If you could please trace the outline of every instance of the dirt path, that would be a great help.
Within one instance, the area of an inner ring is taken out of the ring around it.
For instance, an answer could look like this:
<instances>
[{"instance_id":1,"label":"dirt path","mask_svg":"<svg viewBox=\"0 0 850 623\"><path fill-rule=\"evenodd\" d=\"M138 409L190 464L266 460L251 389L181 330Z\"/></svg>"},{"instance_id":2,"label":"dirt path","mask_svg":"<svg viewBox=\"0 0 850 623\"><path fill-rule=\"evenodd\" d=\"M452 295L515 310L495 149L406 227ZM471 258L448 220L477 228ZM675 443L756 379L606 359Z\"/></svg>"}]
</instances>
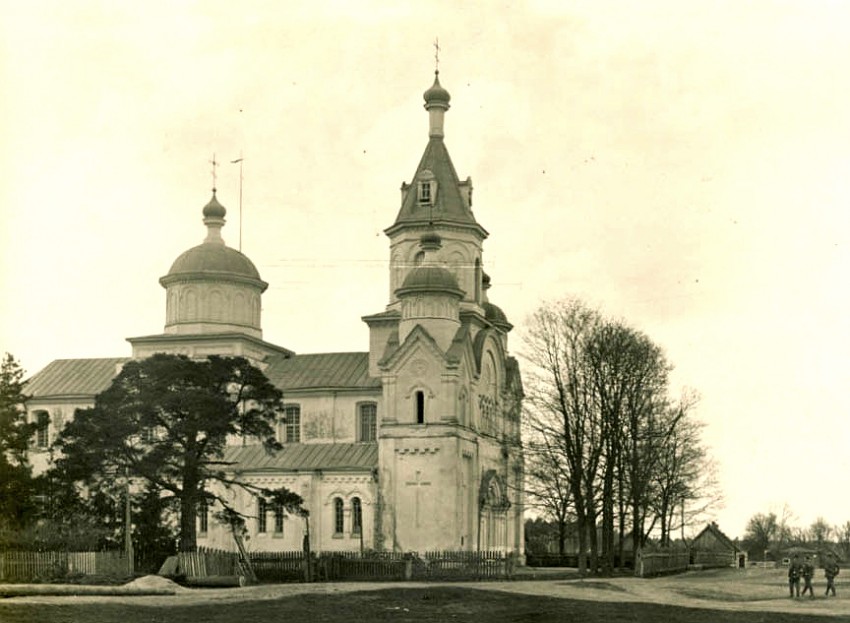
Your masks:
<instances>
[{"instance_id":1,"label":"dirt path","mask_svg":"<svg viewBox=\"0 0 850 623\"><path fill-rule=\"evenodd\" d=\"M850 581L836 583L839 597L823 597L824 581L815 581L816 599L789 599L783 571L753 569L744 571L730 570L693 572L667 578L643 579L629 577L585 579L450 583L444 585L577 600L649 603L733 611L768 611L850 617ZM174 595L130 596L28 596L11 598L17 603L96 603L115 602L144 605L187 605L220 601L233 602L277 599L303 594L338 594L360 591L372 591L398 587L412 588L434 586L439 584L414 582L392 583L341 582L337 583L267 585L225 589L188 589L176 586Z\"/></svg>"}]
</instances>

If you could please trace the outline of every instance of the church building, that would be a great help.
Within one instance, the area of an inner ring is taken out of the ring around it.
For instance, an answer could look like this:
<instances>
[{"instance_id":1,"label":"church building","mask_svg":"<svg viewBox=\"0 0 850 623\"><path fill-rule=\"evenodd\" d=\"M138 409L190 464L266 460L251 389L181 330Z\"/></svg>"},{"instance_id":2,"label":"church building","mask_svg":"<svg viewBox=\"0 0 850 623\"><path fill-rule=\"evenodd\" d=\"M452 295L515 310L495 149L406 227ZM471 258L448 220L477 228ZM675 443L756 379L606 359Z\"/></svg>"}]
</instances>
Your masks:
<instances>
[{"instance_id":1,"label":"church building","mask_svg":"<svg viewBox=\"0 0 850 623\"><path fill-rule=\"evenodd\" d=\"M489 301L490 280L484 269L483 244L488 235L472 211L472 181L459 179L444 142L444 119L451 100L436 74L433 85L423 94L429 118L428 142L411 182L402 184L400 210L385 232L389 240L389 300L384 308L362 317L369 329L368 352L298 354L262 340L261 297L267 286L249 257L225 245L221 233L227 211L214 194L202 211L207 238L178 257L160 283L166 293L164 332L130 339L132 358L54 360L27 383L29 418L40 424L31 460L37 470L48 466L51 442L77 408L89 407L128 360L171 352L201 358L212 354L247 357L284 393L284 405L277 433L284 449L269 455L262 446L235 443L227 449L227 459L240 479L268 488L286 487L302 496L310 513L310 540L313 551L372 550L380 551L489 550L523 553L523 456L520 441L522 386L517 361L508 354L508 336L512 326L501 309ZM231 500L248 518L249 550L278 551L300 550L306 523L234 487ZM198 544L231 549L232 537L212 519L213 509L202 509L198 518Z\"/></svg>"}]
</instances>

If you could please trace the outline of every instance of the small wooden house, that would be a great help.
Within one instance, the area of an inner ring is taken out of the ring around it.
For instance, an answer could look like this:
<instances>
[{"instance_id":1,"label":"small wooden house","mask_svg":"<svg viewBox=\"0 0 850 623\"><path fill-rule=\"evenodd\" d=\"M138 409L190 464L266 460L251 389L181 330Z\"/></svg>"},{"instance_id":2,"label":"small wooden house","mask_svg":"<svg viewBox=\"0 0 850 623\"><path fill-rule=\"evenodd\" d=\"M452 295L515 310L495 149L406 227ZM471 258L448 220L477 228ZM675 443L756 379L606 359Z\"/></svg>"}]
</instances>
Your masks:
<instances>
[{"instance_id":1,"label":"small wooden house","mask_svg":"<svg viewBox=\"0 0 850 623\"><path fill-rule=\"evenodd\" d=\"M720 530L716 522L710 522L691 542L690 548L691 554L691 564L707 567L730 567L745 568L747 564L748 553L741 549Z\"/></svg>"}]
</instances>

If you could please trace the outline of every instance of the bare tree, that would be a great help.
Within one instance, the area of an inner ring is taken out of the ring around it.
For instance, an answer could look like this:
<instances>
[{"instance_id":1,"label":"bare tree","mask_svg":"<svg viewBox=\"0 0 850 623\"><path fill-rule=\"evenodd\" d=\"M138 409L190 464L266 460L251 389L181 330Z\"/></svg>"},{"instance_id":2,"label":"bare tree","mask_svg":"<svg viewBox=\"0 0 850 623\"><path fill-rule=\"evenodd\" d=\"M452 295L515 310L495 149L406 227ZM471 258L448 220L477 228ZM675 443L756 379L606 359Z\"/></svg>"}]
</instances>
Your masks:
<instances>
[{"instance_id":1,"label":"bare tree","mask_svg":"<svg viewBox=\"0 0 850 623\"><path fill-rule=\"evenodd\" d=\"M809 528L809 537L819 548L823 547L824 543L830 541L833 531L832 527L826 521L823 517L818 517L811 525Z\"/></svg>"},{"instance_id":2,"label":"bare tree","mask_svg":"<svg viewBox=\"0 0 850 623\"><path fill-rule=\"evenodd\" d=\"M768 551L778 534L778 521L775 513L757 513L748 520L745 531L744 540L752 557L758 556L765 558Z\"/></svg>"},{"instance_id":3,"label":"bare tree","mask_svg":"<svg viewBox=\"0 0 850 623\"><path fill-rule=\"evenodd\" d=\"M541 307L531 318L525 338L525 357L528 362L526 399L528 403L529 457L533 456L535 448L544 448L544 463L550 459L561 467L555 474L566 474L576 518L579 547L579 572L586 573L588 564L586 553L590 550L591 568L596 569L596 534L595 521L598 513L596 497L597 471L602 451L600 434L595 409L592 384L582 363L587 339L601 320L600 315L575 299ZM554 491L558 482L553 478L546 485Z\"/></svg>"},{"instance_id":4,"label":"bare tree","mask_svg":"<svg viewBox=\"0 0 850 623\"><path fill-rule=\"evenodd\" d=\"M703 424L692 417L690 413L696 399L690 394L686 394L679 402L667 410L662 427L666 432L658 449L658 461L653 478L652 504L655 515L653 522L659 524L661 544L670 545L675 529L694 524L709 509L718 505L723 500L718 485L715 466L701 439Z\"/></svg>"}]
</instances>

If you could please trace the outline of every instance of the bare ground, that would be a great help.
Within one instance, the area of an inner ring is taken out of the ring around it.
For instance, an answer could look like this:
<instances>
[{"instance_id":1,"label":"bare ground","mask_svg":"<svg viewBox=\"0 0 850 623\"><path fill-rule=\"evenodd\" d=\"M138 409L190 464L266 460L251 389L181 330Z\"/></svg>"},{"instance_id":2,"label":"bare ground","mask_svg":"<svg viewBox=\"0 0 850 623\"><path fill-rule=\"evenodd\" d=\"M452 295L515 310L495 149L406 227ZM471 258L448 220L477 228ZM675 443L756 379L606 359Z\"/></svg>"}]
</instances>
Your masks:
<instances>
[{"instance_id":1,"label":"bare ground","mask_svg":"<svg viewBox=\"0 0 850 623\"><path fill-rule=\"evenodd\" d=\"M487 622L515 620L573 620L563 613L588 609L583 621L648 620L730 620L751 621L804 620L814 616L850 621L850 580L840 576L837 585L838 597L823 597L825 582L821 576L815 580L816 599L790 599L784 570L725 570L693 572L658 579L640 579L629 577L440 584L432 583L340 583L267 585L227 589L184 589L177 586L174 595L134 596L27 596L0 600L0 621L136 621L132 613L149 612L149 620L194 620L213 620L213 614L260 612L282 613L298 604L302 621L350 621L358 618L358 608L371 613L365 620L440 620L449 612L459 615L485 614ZM492 611L498 601L505 610ZM86 612L100 612L93 620ZM558 610L557 618L546 615ZM414 607L421 616L410 614ZM235 620L253 620L239 616Z\"/></svg>"}]
</instances>

